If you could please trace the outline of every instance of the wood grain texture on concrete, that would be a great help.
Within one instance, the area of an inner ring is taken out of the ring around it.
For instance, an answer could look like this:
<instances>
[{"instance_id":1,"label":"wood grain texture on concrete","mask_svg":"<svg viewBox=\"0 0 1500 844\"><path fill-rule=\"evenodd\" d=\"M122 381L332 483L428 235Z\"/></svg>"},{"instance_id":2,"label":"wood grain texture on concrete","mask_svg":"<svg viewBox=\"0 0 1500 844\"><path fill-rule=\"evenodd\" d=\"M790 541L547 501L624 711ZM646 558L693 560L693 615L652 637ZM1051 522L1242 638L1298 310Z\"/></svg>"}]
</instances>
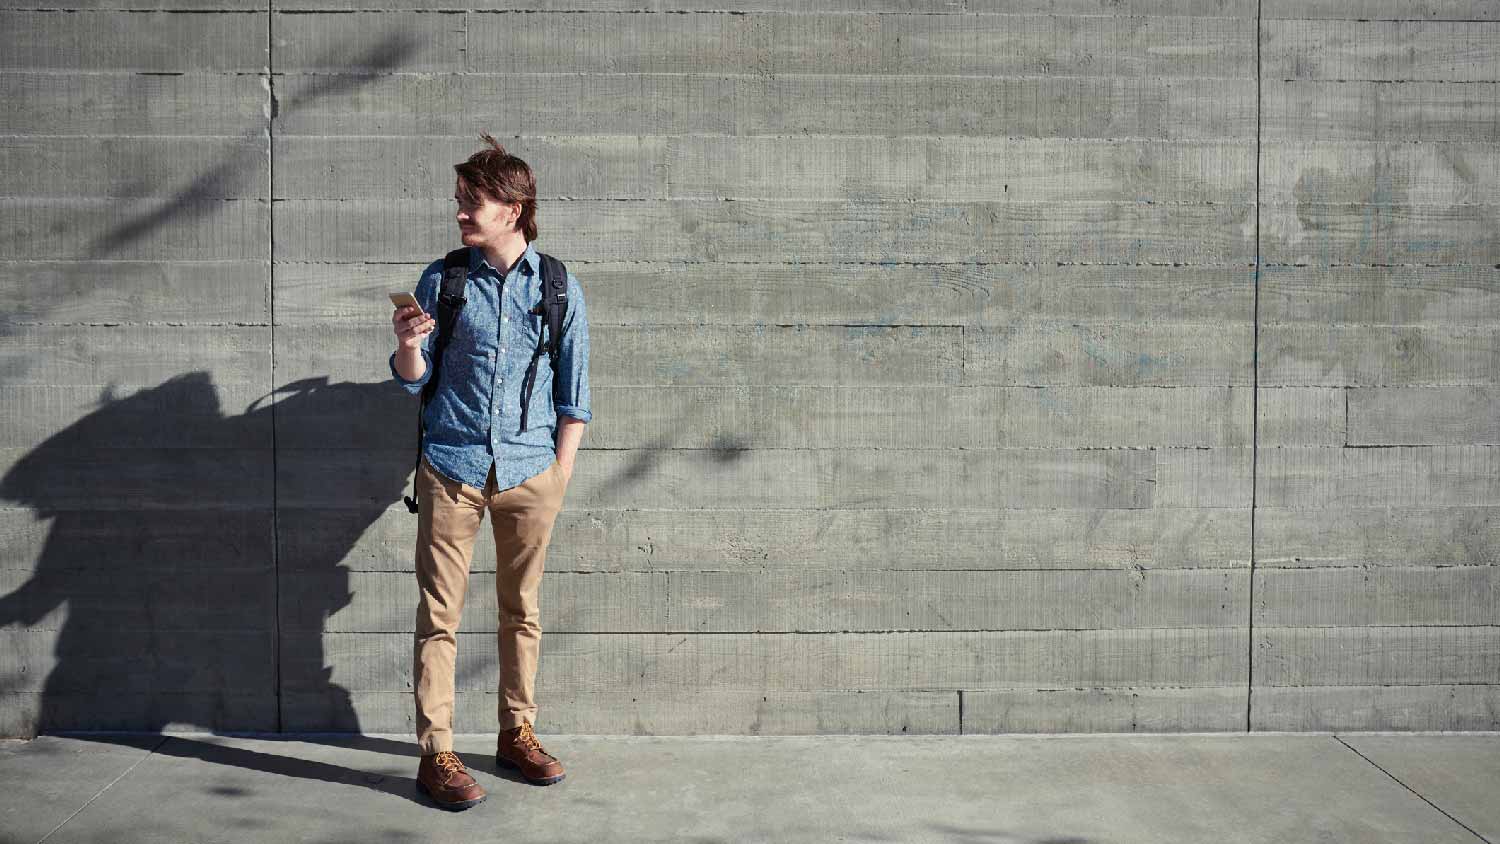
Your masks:
<instances>
[{"instance_id":1,"label":"wood grain texture on concrete","mask_svg":"<svg viewBox=\"0 0 1500 844\"><path fill-rule=\"evenodd\" d=\"M1496 177L1496 82L1500 74L1492 3L1382 2L1338 9L1338 3L1276 3L1263 7L1261 46L1263 180L1260 247L1266 264L1259 322L1259 396L1314 385L1342 393L1343 416L1302 435L1286 401L1261 403L1262 427L1280 433L1276 441L1261 440L1257 459L1256 558L1252 588L1252 729L1489 729L1500 669L1492 663L1497 622L1494 509L1497 501L1493 390L1500 373L1500 321L1488 303L1500 287L1500 253L1492 236L1500 185Z\"/></svg>"},{"instance_id":2,"label":"wood grain texture on concrete","mask_svg":"<svg viewBox=\"0 0 1500 844\"><path fill-rule=\"evenodd\" d=\"M455 244L452 170L488 131L537 168L541 250L563 257L584 287L591 327L594 412L554 536L543 593L542 719L564 732L899 733L1497 728L1500 403L1500 12L1478 0L1075 0L745 0L529 0L461 5L442 0L0 0L0 290L11 304L0 316L0 673L8 733L74 727L409 731L414 522L400 501L410 488L416 401L390 382L387 298ZM478 730L496 711L494 541L480 530L461 641L459 711Z\"/></svg>"}]
</instances>

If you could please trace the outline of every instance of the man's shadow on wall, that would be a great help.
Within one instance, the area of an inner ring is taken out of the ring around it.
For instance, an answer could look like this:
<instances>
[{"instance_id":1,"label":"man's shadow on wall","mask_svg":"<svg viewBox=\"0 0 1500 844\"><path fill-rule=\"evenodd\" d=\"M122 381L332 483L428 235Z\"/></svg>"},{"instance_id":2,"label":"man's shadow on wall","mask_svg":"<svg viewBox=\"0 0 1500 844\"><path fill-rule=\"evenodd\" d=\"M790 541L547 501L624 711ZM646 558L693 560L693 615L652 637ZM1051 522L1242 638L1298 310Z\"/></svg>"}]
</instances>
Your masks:
<instances>
[{"instance_id":1,"label":"man's shadow on wall","mask_svg":"<svg viewBox=\"0 0 1500 844\"><path fill-rule=\"evenodd\" d=\"M159 732L168 727L277 730L277 636L285 669L288 654L301 666L324 666L315 677L300 677L297 694L316 708L318 722L354 735L315 740L387 754L415 755L415 744L363 736L349 692L331 681L319 622L351 603L349 570L341 564L373 521L403 498L411 461L374 459L361 466L360 498L319 530L317 543L298 543L297 572L317 587L297 591L296 624L285 624L287 607L278 598L273 546L272 402L258 400L239 415L224 415L210 375L195 371L120 399L106 394L97 409L50 437L13 465L0 481L0 497L46 523L44 543L27 581L0 597L0 627L57 624L53 658L25 646L15 663L49 669L33 716L36 731L115 730ZM290 384L277 390L278 427L330 424L346 431L399 425L414 441L415 407L409 396L386 383L332 383L319 377ZM155 748L157 752L308 779L355 784L413 799L410 779L375 776L335 765L179 737L163 740L87 736L92 740ZM0 678L0 692L26 692L35 687L24 676Z\"/></svg>"}]
</instances>

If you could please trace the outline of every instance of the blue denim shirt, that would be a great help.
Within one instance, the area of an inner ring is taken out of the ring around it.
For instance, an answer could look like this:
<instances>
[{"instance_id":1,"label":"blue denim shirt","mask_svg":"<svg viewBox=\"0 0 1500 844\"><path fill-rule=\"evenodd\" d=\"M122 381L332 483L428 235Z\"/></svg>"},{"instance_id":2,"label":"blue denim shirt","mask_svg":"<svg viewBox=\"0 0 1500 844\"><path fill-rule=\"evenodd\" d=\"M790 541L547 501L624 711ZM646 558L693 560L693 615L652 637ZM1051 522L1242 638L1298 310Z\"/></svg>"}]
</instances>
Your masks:
<instances>
[{"instance_id":1,"label":"blue denim shirt","mask_svg":"<svg viewBox=\"0 0 1500 844\"><path fill-rule=\"evenodd\" d=\"M567 280L567 302L556 386L546 351L539 360L525 431L520 430L521 394L525 372L537 345L544 317L528 312L541 303L541 266L537 250L531 243L508 274L490 265L481 249L471 248L464 304L445 350L436 390L424 413L422 452L436 470L448 478L483 490L492 464L499 490L513 487L549 468L556 457L557 414L562 414L588 422L591 418L588 378L588 327L581 288L571 271ZM425 312L436 317L443 270L442 258L426 266L413 294ZM392 377L411 394L418 395L432 374L431 350L437 330L426 335L420 350L426 367L421 378L411 382L396 372L394 351L388 360Z\"/></svg>"}]
</instances>

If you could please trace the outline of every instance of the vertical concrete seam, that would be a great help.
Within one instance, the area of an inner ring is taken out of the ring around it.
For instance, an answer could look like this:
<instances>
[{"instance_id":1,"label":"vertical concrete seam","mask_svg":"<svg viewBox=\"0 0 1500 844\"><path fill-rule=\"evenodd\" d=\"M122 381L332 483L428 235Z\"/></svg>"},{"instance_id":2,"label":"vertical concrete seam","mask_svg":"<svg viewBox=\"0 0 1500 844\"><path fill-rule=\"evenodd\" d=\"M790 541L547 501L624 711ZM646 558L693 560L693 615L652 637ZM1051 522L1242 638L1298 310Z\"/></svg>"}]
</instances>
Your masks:
<instances>
[{"instance_id":1,"label":"vertical concrete seam","mask_svg":"<svg viewBox=\"0 0 1500 844\"><path fill-rule=\"evenodd\" d=\"M106 791L130 773L140 764L155 753L165 742L170 740L170 736L162 736L160 741L151 747L148 752L134 762L125 770L103 787L45 835L38 840L37 844L44 842L84 810Z\"/></svg>"},{"instance_id":2,"label":"vertical concrete seam","mask_svg":"<svg viewBox=\"0 0 1500 844\"><path fill-rule=\"evenodd\" d=\"M1383 773L1399 785L1443 815L1459 825L1486 844L1494 844L1491 840L1458 819L1409 786L1383 767L1344 741L1340 735L1334 734L1333 738L1353 753Z\"/></svg>"},{"instance_id":3,"label":"vertical concrete seam","mask_svg":"<svg viewBox=\"0 0 1500 844\"><path fill-rule=\"evenodd\" d=\"M267 50L267 87L270 104L267 121L268 163L268 275L270 328L271 444L272 468L272 544L274 603L274 666L276 713L276 732L283 732L282 667L280 620L279 537L278 463L277 432L275 389L275 345L274 216L274 121L277 115L274 85L274 0L267 0L266 46Z\"/></svg>"},{"instance_id":4,"label":"vertical concrete seam","mask_svg":"<svg viewBox=\"0 0 1500 844\"><path fill-rule=\"evenodd\" d=\"M964 721L964 689L957 690L958 700L958 734L963 735L965 730Z\"/></svg>"},{"instance_id":5,"label":"vertical concrete seam","mask_svg":"<svg viewBox=\"0 0 1500 844\"><path fill-rule=\"evenodd\" d=\"M1247 601L1247 659L1245 732L1251 732L1253 724L1254 657L1255 645L1254 641L1257 480L1258 458L1258 390L1259 286L1262 262L1261 243L1261 166L1262 106L1261 28L1262 2L1257 0L1257 12L1254 30L1255 44L1256 135L1255 140L1255 251L1253 280L1252 383L1252 459L1251 474L1249 567Z\"/></svg>"}]
</instances>

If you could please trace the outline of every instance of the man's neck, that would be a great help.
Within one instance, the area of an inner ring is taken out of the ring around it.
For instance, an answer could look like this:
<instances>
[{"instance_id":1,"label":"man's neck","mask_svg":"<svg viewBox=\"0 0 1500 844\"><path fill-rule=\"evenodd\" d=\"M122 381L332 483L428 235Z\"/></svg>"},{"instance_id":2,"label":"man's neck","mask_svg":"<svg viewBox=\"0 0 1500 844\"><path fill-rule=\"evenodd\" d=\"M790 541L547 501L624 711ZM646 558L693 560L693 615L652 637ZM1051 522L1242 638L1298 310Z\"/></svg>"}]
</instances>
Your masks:
<instances>
[{"instance_id":1,"label":"man's neck","mask_svg":"<svg viewBox=\"0 0 1500 844\"><path fill-rule=\"evenodd\" d=\"M526 250L527 242L524 238L518 236L497 246L486 246L481 249L487 261L503 273L508 271Z\"/></svg>"}]
</instances>

